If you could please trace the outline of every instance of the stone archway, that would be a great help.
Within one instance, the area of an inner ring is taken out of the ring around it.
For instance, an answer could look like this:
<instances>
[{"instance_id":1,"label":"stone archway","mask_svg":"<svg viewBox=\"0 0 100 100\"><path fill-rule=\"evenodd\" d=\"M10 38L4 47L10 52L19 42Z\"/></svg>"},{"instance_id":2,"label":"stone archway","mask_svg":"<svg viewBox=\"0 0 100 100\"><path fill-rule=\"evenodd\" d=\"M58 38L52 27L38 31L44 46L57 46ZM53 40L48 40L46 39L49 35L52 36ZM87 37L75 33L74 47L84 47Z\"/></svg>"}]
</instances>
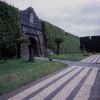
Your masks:
<instances>
[{"instance_id":1,"label":"stone archway","mask_svg":"<svg viewBox=\"0 0 100 100\"><path fill-rule=\"evenodd\" d=\"M30 40L29 51L30 58L31 60L34 59L34 56L39 56L38 44L36 40L32 37L30 37L29 40Z\"/></svg>"}]
</instances>

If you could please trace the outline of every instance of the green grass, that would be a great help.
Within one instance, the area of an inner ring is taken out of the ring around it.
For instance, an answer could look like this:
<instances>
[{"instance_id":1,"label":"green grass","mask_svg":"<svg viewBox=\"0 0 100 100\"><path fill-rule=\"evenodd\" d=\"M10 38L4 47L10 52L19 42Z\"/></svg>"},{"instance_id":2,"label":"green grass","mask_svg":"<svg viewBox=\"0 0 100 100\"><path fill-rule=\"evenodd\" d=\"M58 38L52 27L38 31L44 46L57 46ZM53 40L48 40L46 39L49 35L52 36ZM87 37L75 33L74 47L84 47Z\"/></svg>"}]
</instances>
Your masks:
<instances>
[{"instance_id":1,"label":"green grass","mask_svg":"<svg viewBox=\"0 0 100 100\"><path fill-rule=\"evenodd\" d=\"M78 61L84 59L86 57L82 54L80 53L78 54L61 54L59 55L55 54L51 56L52 58L65 60Z\"/></svg>"},{"instance_id":2,"label":"green grass","mask_svg":"<svg viewBox=\"0 0 100 100\"><path fill-rule=\"evenodd\" d=\"M66 65L62 63L58 62L52 62L41 60L35 60L34 64L33 62L25 62L24 60L20 59L18 60L9 60L5 63L1 62L3 63L0 63L0 95L1 95L8 92L13 90L17 88L22 86L23 85L27 84L40 78L56 71L62 68L66 67Z\"/></svg>"}]
</instances>

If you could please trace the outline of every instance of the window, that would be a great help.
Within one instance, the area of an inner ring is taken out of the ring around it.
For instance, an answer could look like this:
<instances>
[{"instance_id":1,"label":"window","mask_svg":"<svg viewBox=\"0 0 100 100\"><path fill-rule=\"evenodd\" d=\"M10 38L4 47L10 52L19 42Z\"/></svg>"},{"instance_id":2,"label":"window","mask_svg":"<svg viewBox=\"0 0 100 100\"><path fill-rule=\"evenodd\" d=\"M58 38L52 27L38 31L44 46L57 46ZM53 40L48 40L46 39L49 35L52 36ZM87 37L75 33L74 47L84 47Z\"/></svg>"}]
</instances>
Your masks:
<instances>
[{"instance_id":1,"label":"window","mask_svg":"<svg viewBox=\"0 0 100 100\"><path fill-rule=\"evenodd\" d=\"M30 13L30 23L34 23L34 17L33 13Z\"/></svg>"}]
</instances>

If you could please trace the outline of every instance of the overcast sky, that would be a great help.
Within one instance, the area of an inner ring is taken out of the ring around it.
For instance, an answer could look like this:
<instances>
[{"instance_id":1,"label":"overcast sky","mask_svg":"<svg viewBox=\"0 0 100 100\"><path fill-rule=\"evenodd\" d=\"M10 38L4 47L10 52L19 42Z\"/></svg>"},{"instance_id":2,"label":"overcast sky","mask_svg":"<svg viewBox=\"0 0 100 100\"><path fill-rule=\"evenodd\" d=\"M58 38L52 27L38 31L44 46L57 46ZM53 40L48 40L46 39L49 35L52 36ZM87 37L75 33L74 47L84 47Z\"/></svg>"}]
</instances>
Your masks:
<instances>
[{"instance_id":1,"label":"overcast sky","mask_svg":"<svg viewBox=\"0 0 100 100\"><path fill-rule=\"evenodd\" d=\"M31 5L31 0L5 0L9 3L13 4L13 5L21 10L23 10L30 6L32 6L34 9L39 18L47 21L63 29L67 32L69 32L75 35L80 36L87 36L96 35L100 35L100 0L32 0L32 4Z\"/></svg>"}]
</instances>

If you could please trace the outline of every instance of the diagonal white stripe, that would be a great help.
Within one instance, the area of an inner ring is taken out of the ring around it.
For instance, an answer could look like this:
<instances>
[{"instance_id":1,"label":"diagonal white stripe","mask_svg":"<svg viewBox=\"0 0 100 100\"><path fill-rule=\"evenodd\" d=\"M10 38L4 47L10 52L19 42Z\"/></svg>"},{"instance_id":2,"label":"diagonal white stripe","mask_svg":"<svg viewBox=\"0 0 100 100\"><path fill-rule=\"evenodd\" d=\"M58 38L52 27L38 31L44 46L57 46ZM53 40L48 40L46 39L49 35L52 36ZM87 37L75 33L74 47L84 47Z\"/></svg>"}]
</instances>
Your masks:
<instances>
[{"instance_id":1,"label":"diagonal white stripe","mask_svg":"<svg viewBox=\"0 0 100 100\"><path fill-rule=\"evenodd\" d=\"M23 91L8 99L9 100L13 100L11 99L16 100L21 100L29 95L39 89L52 81L61 76L73 69L75 68L73 67L71 67L67 69L61 72L60 72L57 74L39 83Z\"/></svg>"},{"instance_id":2,"label":"diagonal white stripe","mask_svg":"<svg viewBox=\"0 0 100 100\"><path fill-rule=\"evenodd\" d=\"M47 88L42 91L38 94L29 100L43 100L44 99L51 93L59 87L65 82L73 76L83 68L80 67L76 69L72 72L71 72L62 78L58 80L58 81L51 85Z\"/></svg>"},{"instance_id":3,"label":"diagonal white stripe","mask_svg":"<svg viewBox=\"0 0 100 100\"><path fill-rule=\"evenodd\" d=\"M86 67L88 68L86 68L77 76L68 84L64 87L64 89L59 92L53 99L54 100L66 100L66 99L71 93L79 83L81 80L87 73L90 68Z\"/></svg>"},{"instance_id":4,"label":"diagonal white stripe","mask_svg":"<svg viewBox=\"0 0 100 100\"><path fill-rule=\"evenodd\" d=\"M94 68L88 77L83 85L80 90L75 97L74 100L88 100L88 97L89 99L91 89L95 81L96 76L97 74L98 68Z\"/></svg>"}]
</instances>

